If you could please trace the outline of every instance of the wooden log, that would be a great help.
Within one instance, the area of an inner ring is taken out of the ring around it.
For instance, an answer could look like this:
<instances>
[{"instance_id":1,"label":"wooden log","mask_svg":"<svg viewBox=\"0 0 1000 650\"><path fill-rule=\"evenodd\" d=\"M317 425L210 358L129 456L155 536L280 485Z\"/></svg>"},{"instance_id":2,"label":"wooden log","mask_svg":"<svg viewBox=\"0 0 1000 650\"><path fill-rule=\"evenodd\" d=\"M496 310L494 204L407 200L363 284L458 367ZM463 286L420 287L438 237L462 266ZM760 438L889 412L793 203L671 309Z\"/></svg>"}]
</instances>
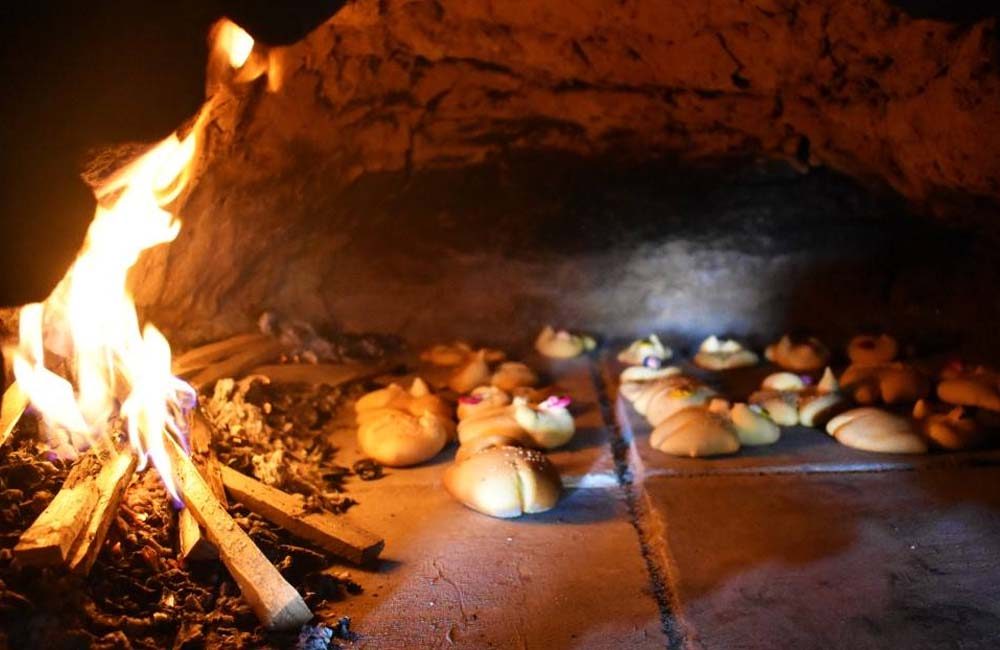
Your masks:
<instances>
[{"instance_id":1,"label":"wooden log","mask_svg":"<svg viewBox=\"0 0 1000 650\"><path fill-rule=\"evenodd\" d=\"M0 448L4 445L29 404L29 399L26 393L22 390L17 381L13 381L4 392L0 409Z\"/></svg>"},{"instance_id":2,"label":"wooden log","mask_svg":"<svg viewBox=\"0 0 1000 650\"><path fill-rule=\"evenodd\" d=\"M274 383L295 383L336 386L347 382L378 375L385 371L388 366L382 365L338 364L319 364L291 363L258 366L249 371L249 375L264 375Z\"/></svg>"},{"instance_id":3,"label":"wooden log","mask_svg":"<svg viewBox=\"0 0 1000 650\"><path fill-rule=\"evenodd\" d=\"M192 415L189 438L189 445L191 452L191 458L202 477L223 506L227 505L226 495L222 479L220 464L211 446L213 431L211 426L197 409ZM217 550L203 533L198 523L189 509L183 509L178 516L178 528L180 555L184 560L210 560L218 557Z\"/></svg>"},{"instance_id":4,"label":"wooden log","mask_svg":"<svg viewBox=\"0 0 1000 650\"><path fill-rule=\"evenodd\" d=\"M38 566L53 566L67 563L73 546L82 533L87 528L100 497L96 479L102 467L104 456L93 451L87 453L74 465L62 487L47 507L29 528L22 535L13 552L15 557L24 564Z\"/></svg>"},{"instance_id":5,"label":"wooden log","mask_svg":"<svg viewBox=\"0 0 1000 650\"><path fill-rule=\"evenodd\" d=\"M275 524L333 554L357 564L368 563L377 558L384 546L383 539L338 517L326 512L307 512L304 498L300 495L289 494L264 484L229 467L222 465L222 475L225 486L232 496L249 509Z\"/></svg>"},{"instance_id":6,"label":"wooden log","mask_svg":"<svg viewBox=\"0 0 1000 650\"><path fill-rule=\"evenodd\" d=\"M245 348L259 342L270 339L266 335L259 333L249 333L238 335L189 350L175 359L172 364L172 373L178 376L185 376L221 360L236 354Z\"/></svg>"},{"instance_id":7,"label":"wooden log","mask_svg":"<svg viewBox=\"0 0 1000 650\"><path fill-rule=\"evenodd\" d=\"M88 524L76 541L67 562L68 570L81 575L88 574L97 558L103 544L110 525L117 513L122 497L133 476L138 460L136 454L130 451L126 451L115 456L106 462L95 480L99 497L90 517Z\"/></svg>"},{"instance_id":8,"label":"wooden log","mask_svg":"<svg viewBox=\"0 0 1000 650\"><path fill-rule=\"evenodd\" d=\"M189 383L199 390L222 378L231 377L239 377L248 370L256 366L276 359L285 350L285 345L278 340L268 338L250 344L239 352L216 363L204 368L191 378Z\"/></svg>"},{"instance_id":9,"label":"wooden log","mask_svg":"<svg viewBox=\"0 0 1000 650\"><path fill-rule=\"evenodd\" d=\"M218 551L221 559L239 586L245 599L265 627L274 630L297 630L312 618L312 614L302 598L255 545L249 537L236 523L220 503L193 463L172 440L167 446L183 500Z\"/></svg>"}]
</instances>

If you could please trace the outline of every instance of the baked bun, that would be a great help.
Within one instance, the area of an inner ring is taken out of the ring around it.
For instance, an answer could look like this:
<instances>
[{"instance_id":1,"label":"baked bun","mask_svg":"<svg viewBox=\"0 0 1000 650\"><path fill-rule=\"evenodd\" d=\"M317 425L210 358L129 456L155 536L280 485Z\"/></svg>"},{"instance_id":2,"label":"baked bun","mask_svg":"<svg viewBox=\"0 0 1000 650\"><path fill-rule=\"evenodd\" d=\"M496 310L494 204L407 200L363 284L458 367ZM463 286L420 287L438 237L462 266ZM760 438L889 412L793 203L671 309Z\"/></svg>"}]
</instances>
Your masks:
<instances>
[{"instance_id":1,"label":"baked bun","mask_svg":"<svg viewBox=\"0 0 1000 650\"><path fill-rule=\"evenodd\" d=\"M913 415L919 429L934 447L949 450L962 450L975 448L983 445L986 441L986 434L980 423L974 418L965 416L964 409L959 406L946 413L934 412L926 402L920 400L915 405Z\"/></svg>"},{"instance_id":2,"label":"baked bun","mask_svg":"<svg viewBox=\"0 0 1000 650\"><path fill-rule=\"evenodd\" d=\"M491 384L505 391L509 392L517 388L535 386L538 382L538 376L525 364L518 362L503 362L494 373L491 379Z\"/></svg>"},{"instance_id":3,"label":"baked bun","mask_svg":"<svg viewBox=\"0 0 1000 650\"><path fill-rule=\"evenodd\" d=\"M470 394L459 398L457 409L457 416L460 421L473 416L477 413L495 407L502 407L511 403L511 397L507 392L495 386L481 386L472 390Z\"/></svg>"},{"instance_id":4,"label":"baked bun","mask_svg":"<svg viewBox=\"0 0 1000 650\"><path fill-rule=\"evenodd\" d=\"M765 358L784 369L799 372L810 372L815 371L825 366L829 358L829 349L817 339L811 337L801 342L794 342L789 335L785 335L778 342L768 346L765 351Z\"/></svg>"},{"instance_id":5,"label":"baked bun","mask_svg":"<svg viewBox=\"0 0 1000 650\"><path fill-rule=\"evenodd\" d=\"M882 453L901 453L906 454L927 452L927 446L923 439L916 433L909 421L878 408L866 407L850 410L835 417L828 422L826 428L828 433L837 439L841 444L861 450Z\"/></svg>"},{"instance_id":6,"label":"baked bun","mask_svg":"<svg viewBox=\"0 0 1000 650\"><path fill-rule=\"evenodd\" d=\"M551 397L536 406L530 405L527 401L520 398L516 398L513 405L515 421L531 436L537 446L543 449L554 449L567 443L573 436L575 432L574 420L568 409L571 399L564 397Z\"/></svg>"},{"instance_id":7,"label":"baked bun","mask_svg":"<svg viewBox=\"0 0 1000 650\"><path fill-rule=\"evenodd\" d=\"M800 375L788 372L778 372L767 376L762 382L761 389L766 390L786 392L796 392L804 389L808 386Z\"/></svg>"},{"instance_id":8,"label":"baked bun","mask_svg":"<svg viewBox=\"0 0 1000 650\"><path fill-rule=\"evenodd\" d=\"M694 379L681 375L667 379L669 384L653 395L646 408L645 416L651 425L655 427L675 413L683 409L693 406L707 405L716 395L715 391Z\"/></svg>"},{"instance_id":9,"label":"baked bun","mask_svg":"<svg viewBox=\"0 0 1000 650\"><path fill-rule=\"evenodd\" d=\"M894 338L885 334L877 335L861 335L853 337L848 345L847 354L853 365L876 365L888 363L895 359L898 353L898 343Z\"/></svg>"},{"instance_id":10,"label":"baked bun","mask_svg":"<svg viewBox=\"0 0 1000 650\"><path fill-rule=\"evenodd\" d=\"M672 357L672 350L664 345L656 334L651 334L648 338L633 341L628 347L620 352L617 356L619 362L635 366L647 366L653 369L659 368L664 361Z\"/></svg>"},{"instance_id":11,"label":"baked bun","mask_svg":"<svg viewBox=\"0 0 1000 650\"><path fill-rule=\"evenodd\" d=\"M451 495L466 506L481 513L500 518L510 518L547 511L555 506L561 493L561 481L557 470L543 454L535 450L509 446L498 446L482 450L449 467L444 476L444 486Z\"/></svg>"},{"instance_id":12,"label":"baked bun","mask_svg":"<svg viewBox=\"0 0 1000 650\"><path fill-rule=\"evenodd\" d=\"M713 335L704 340L701 344L698 351L694 357L695 364L703 368L711 370L720 370L751 366L758 363L758 356L753 352L744 348L740 343L732 339L722 340Z\"/></svg>"},{"instance_id":13,"label":"baked bun","mask_svg":"<svg viewBox=\"0 0 1000 650\"><path fill-rule=\"evenodd\" d=\"M486 436L502 436L510 441L529 446L534 446L534 440L521 426L514 417L514 408L512 404L508 406L499 406L481 410L474 415L459 422L457 429L458 440L461 445L465 445L478 438Z\"/></svg>"},{"instance_id":14,"label":"baked bun","mask_svg":"<svg viewBox=\"0 0 1000 650\"><path fill-rule=\"evenodd\" d=\"M572 334L564 330L556 331L550 326L546 326L537 337L535 343L535 349L541 354L547 357L561 359L574 358L596 347L596 342L590 336Z\"/></svg>"},{"instance_id":15,"label":"baked bun","mask_svg":"<svg viewBox=\"0 0 1000 650\"><path fill-rule=\"evenodd\" d=\"M385 408L391 408L407 412L415 416L419 416L427 412L446 420L450 420L452 415L452 409L445 401L431 393L426 383L419 377L413 381L409 390L404 390L397 384L391 384L385 388L374 391L363 396L356 402L355 407L356 412L360 418L365 413Z\"/></svg>"},{"instance_id":16,"label":"baked bun","mask_svg":"<svg viewBox=\"0 0 1000 650\"><path fill-rule=\"evenodd\" d=\"M489 385L492 377L486 358L486 350L480 350L474 354L461 366L455 372L448 381L448 387L458 393L463 394L471 392L474 388L485 385Z\"/></svg>"},{"instance_id":17,"label":"baked bun","mask_svg":"<svg viewBox=\"0 0 1000 650\"><path fill-rule=\"evenodd\" d=\"M748 401L750 405L760 407L772 421L781 426L795 426L799 423L798 402L799 398L796 392L790 391L762 390L751 394Z\"/></svg>"},{"instance_id":18,"label":"baked bun","mask_svg":"<svg viewBox=\"0 0 1000 650\"><path fill-rule=\"evenodd\" d=\"M452 367L464 364L476 353L467 342L457 341L449 344L437 344L423 351L420 356L422 360L431 364L444 367ZM486 348L482 348L486 362L493 363L504 360L506 356L503 351Z\"/></svg>"},{"instance_id":19,"label":"baked bun","mask_svg":"<svg viewBox=\"0 0 1000 650\"><path fill-rule=\"evenodd\" d=\"M976 407L993 411L1000 411L1000 387L989 374L982 373L978 374L968 374L941 381L936 389L940 400L953 405Z\"/></svg>"},{"instance_id":20,"label":"baked bun","mask_svg":"<svg viewBox=\"0 0 1000 650\"><path fill-rule=\"evenodd\" d=\"M650 437L650 445L655 449L671 455L690 457L704 457L734 453L740 449L740 442L731 421L726 417L702 406L681 409L655 427Z\"/></svg>"},{"instance_id":21,"label":"baked bun","mask_svg":"<svg viewBox=\"0 0 1000 650\"><path fill-rule=\"evenodd\" d=\"M841 389L860 404L871 404L879 402L888 404L911 403L926 396L930 389L929 382L925 375L914 367L898 362L875 365L853 365L847 368L840 378Z\"/></svg>"},{"instance_id":22,"label":"baked bun","mask_svg":"<svg viewBox=\"0 0 1000 650\"><path fill-rule=\"evenodd\" d=\"M780 437L780 428L761 408L739 403L730 408L730 417L741 445L755 446L774 444Z\"/></svg>"},{"instance_id":23,"label":"baked bun","mask_svg":"<svg viewBox=\"0 0 1000 650\"><path fill-rule=\"evenodd\" d=\"M441 451L449 439L449 433L439 418L429 413L418 416L394 409L387 408L367 413L358 430L358 443L363 453L383 465L391 467L405 467L415 465L431 459Z\"/></svg>"},{"instance_id":24,"label":"baked bun","mask_svg":"<svg viewBox=\"0 0 1000 650\"><path fill-rule=\"evenodd\" d=\"M676 375L681 373L681 369L675 366L666 366L655 368L640 365L638 366L630 366L626 368L620 373L619 378L620 386L630 383L636 383L647 382Z\"/></svg>"}]
</instances>

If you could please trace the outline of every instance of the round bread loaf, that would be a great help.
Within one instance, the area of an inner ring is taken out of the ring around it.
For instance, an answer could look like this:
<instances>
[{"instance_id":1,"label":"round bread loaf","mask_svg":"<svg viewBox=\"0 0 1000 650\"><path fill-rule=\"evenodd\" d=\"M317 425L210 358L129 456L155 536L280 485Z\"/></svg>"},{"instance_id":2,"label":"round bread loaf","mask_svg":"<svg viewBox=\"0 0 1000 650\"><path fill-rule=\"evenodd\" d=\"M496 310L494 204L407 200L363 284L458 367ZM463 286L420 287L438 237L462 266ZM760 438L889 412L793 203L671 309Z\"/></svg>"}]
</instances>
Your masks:
<instances>
[{"instance_id":1,"label":"round bread loaf","mask_svg":"<svg viewBox=\"0 0 1000 650\"><path fill-rule=\"evenodd\" d=\"M460 421L474 416L478 413L492 408L505 406L511 403L511 397L507 392L495 386L481 386L474 389L469 395L459 398L457 409L457 416Z\"/></svg>"},{"instance_id":2,"label":"round bread loaf","mask_svg":"<svg viewBox=\"0 0 1000 650\"><path fill-rule=\"evenodd\" d=\"M514 417L516 421L531 437L537 446L543 449L553 449L568 443L575 433L575 424L572 415L565 406L550 405L548 400L537 406L532 406L525 400L519 398L514 401Z\"/></svg>"},{"instance_id":3,"label":"round bread loaf","mask_svg":"<svg viewBox=\"0 0 1000 650\"><path fill-rule=\"evenodd\" d=\"M678 376L670 379L678 379L672 385L661 390L654 395L647 406L645 415L650 424L655 427L675 413L683 409L693 406L707 405L716 395L712 389L690 378Z\"/></svg>"},{"instance_id":4,"label":"round bread loaf","mask_svg":"<svg viewBox=\"0 0 1000 650\"><path fill-rule=\"evenodd\" d=\"M727 418L704 407L695 406L686 408L676 412L657 426L650 435L650 443L653 448L671 455L690 457L704 457L734 453L740 449L740 442L731 421Z\"/></svg>"},{"instance_id":5,"label":"round bread loaf","mask_svg":"<svg viewBox=\"0 0 1000 650\"><path fill-rule=\"evenodd\" d=\"M753 352L746 349L738 342L732 339L722 340L713 335L703 341L693 359L696 365L709 370L723 370L751 366L758 363L758 356Z\"/></svg>"},{"instance_id":6,"label":"round bread loaf","mask_svg":"<svg viewBox=\"0 0 1000 650\"><path fill-rule=\"evenodd\" d=\"M628 347L620 352L617 356L618 361L627 364L637 366L644 364L650 359L654 359L661 362L672 357L672 350L664 345L656 334L651 334L648 338L633 341ZM654 366L649 369L654 369Z\"/></svg>"},{"instance_id":7,"label":"round bread loaf","mask_svg":"<svg viewBox=\"0 0 1000 650\"><path fill-rule=\"evenodd\" d=\"M785 335L776 343L769 345L765 350L765 357L780 367L797 372L810 372L818 370L824 366L829 358L829 349L817 339L812 337L800 342L793 341L789 335Z\"/></svg>"},{"instance_id":8,"label":"round bread loaf","mask_svg":"<svg viewBox=\"0 0 1000 650\"><path fill-rule=\"evenodd\" d=\"M897 453L906 454L927 452L927 444L916 433L908 420L877 408L865 407L850 410L835 417L827 423L827 432L836 438L841 444L861 450L882 453Z\"/></svg>"},{"instance_id":9,"label":"round bread loaf","mask_svg":"<svg viewBox=\"0 0 1000 650\"><path fill-rule=\"evenodd\" d=\"M358 444L364 454L389 467L405 467L415 465L430 459L442 450L449 439L448 432L439 418L429 413L417 417L405 412L393 409L381 409L368 415L358 428Z\"/></svg>"},{"instance_id":10,"label":"round bread loaf","mask_svg":"<svg viewBox=\"0 0 1000 650\"><path fill-rule=\"evenodd\" d=\"M987 441L984 429L976 419L971 417L965 417L964 409L959 406L946 413L936 413L921 399L914 407L913 415L918 427L932 445L938 448L949 450L962 450L975 448L983 445Z\"/></svg>"},{"instance_id":11,"label":"round bread loaf","mask_svg":"<svg viewBox=\"0 0 1000 650\"><path fill-rule=\"evenodd\" d=\"M847 353L852 364L861 365L877 365L887 363L895 359L898 353L898 343L894 338L885 334L875 335L861 335L853 337L848 345Z\"/></svg>"},{"instance_id":12,"label":"round bread loaf","mask_svg":"<svg viewBox=\"0 0 1000 650\"><path fill-rule=\"evenodd\" d=\"M974 375L967 375L944 380L937 387L938 396L942 401L955 405L976 407L993 411L1000 411L1000 388L986 377L981 377Z\"/></svg>"},{"instance_id":13,"label":"round bread loaf","mask_svg":"<svg viewBox=\"0 0 1000 650\"><path fill-rule=\"evenodd\" d=\"M538 376L525 364L518 362L503 362L494 373L491 379L491 384L505 391L509 392L517 388L535 386L538 382Z\"/></svg>"},{"instance_id":14,"label":"round bread loaf","mask_svg":"<svg viewBox=\"0 0 1000 650\"><path fill-rule=\"evenodd\" d=\"M558 472L545 455L535 450L510 446L488 447L449 467L444 476L444 486L452 496L469 508L494 517L507 518L547 511L555 506L561 493L562 486Z\"/></svg>"},{"instance_id":15,"label":"round bread loaf","mask_svg":"<svg viewBox=\"0 0 1000 650\"><path fill-rule=\"evenodd\" d=\"M619 376L620 390L624 394L626 384L648 382L676 375L681 374L681 369L675 366L666 366L658 368L652 368L645 366L638 365L636 366L629 366L622 371Z\"/></svg>"},{"instance_id":16,"label":"round bread loaf","mask_svg":"<svg viewBox=\"0 0 1000 650\"><path fill-rule=\"evenodd\" d=\"M576 335L564 330L556 331L550 326L546 326L537 337L535 343L535 349L545 357L560 359L567 359L576 357L594 348L596 344L592 338L584 335Z\"/></svg>"},{"instance_id":17,"label":"round bread loaf","mask_svg":"<svg viewBox=\"0 0 1000 650\"><path fill-rule=\"evenodd\" d=\"M906 364L896 362L877 365L852 365L846 369L839 380L844 392L850 395L860 404L872 404L878 402L889 404L910 403L926 396L930 388L927 378L917 369Z\"/></svg>"},{"instance_id":18,"label":"round bread loaf","mask_svg":"<svg viewBox=\"0 0 1000 650\"><path fill-rule=\"evenodd\" d=\"M780 437L780 427L765 414L743 403L737 403L730 409L730 417L741 445L755 446L774 444Z\"/></svg>"},{"instance_id":19,"label":"round bread loaf","mask_svg":"<svg viewBox=\"0 0 1000 650\"><path fill-rule=\"evenodd\" d=\"M480 350L469 358L465 364L458 368L448 381L448 386L457 393L463 394L468 393L477 387L490 384L491 374L486 358L485 350Z\"/></svg>"}]
</instances>

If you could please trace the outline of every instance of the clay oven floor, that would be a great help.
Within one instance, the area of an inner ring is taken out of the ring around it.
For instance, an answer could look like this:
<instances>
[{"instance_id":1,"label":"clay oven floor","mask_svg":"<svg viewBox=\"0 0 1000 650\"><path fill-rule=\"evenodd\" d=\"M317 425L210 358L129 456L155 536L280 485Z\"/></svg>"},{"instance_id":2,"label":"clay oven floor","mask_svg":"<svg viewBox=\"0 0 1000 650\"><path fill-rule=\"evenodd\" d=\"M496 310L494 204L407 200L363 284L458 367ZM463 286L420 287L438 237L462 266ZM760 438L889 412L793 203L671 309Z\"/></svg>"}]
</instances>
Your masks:
<instances>
[{"instance_id":1,"label":"clay oven floor","mask_svg":"<svg viewBox=\"0 0 1000 650\"><path fill-rule=\"evenodd\" d=\"M570 449L553 455L572 486L554 512L512 521L495 520L467 510L449 498L439 483L453 449L426 467L403 471L351 488L360 503L349 515L388 538L383 564L370 570L349 569L365 593L333 605L338 613L351 615L359 647L635 648L680 647L739 648L996 647L1000 640L1000 473L997 452L907 459L874 456L843 448L819 432L792 430L768 453L758 451L717 461L675 460L648 450L643 437L649 433L628 406L614 402L614 382L602 379L597 365L580 362L553 368L560 383L577 398L580 437ZM620 486L615 475L616 462L635 482ZM345 430L344 452L356 454Z\"/></svg>"}]
</instances>

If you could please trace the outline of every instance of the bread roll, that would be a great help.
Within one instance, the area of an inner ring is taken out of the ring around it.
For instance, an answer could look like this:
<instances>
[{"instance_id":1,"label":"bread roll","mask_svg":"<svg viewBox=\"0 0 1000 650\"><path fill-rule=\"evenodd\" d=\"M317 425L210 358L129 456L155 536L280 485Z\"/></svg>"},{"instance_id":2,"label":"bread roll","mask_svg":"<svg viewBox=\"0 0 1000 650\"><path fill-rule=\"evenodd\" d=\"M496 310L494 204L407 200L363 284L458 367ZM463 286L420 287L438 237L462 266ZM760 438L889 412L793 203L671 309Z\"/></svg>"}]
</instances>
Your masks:
<instances>
[{"instance_id":1,"label":"bread roll","mask_svg":"<svg viewBox=\"0 0 1000 650\"><path fill-rule=\"evenodd\" d=\"M383 389L376 390L361 397L355 404L355 411L360 415L365 412L386 408L390 408L404 411L416 416L429 412L445 420L450 420L452 415L452 409L445 401L431 393L426 383L419 377L412 382L409 391L402 389L399 385L394 383Z\"/></svg>"},{"instance_id":2,"label":"bread roll","mask_svg":"<svg viewBox=\"0 0 1000 650\"><path fill-rule=\"evenodd\" d=\"M717 395L712 389L689 377L677 376L669 379L674 380L670 386L662 389L651 398L646 409L645 415L650 424L655 427L675 413L688 407L705 405Z\"/></svg>"},{"instance_id":3,"label":"bread roll","mask_svg":"<svg viewBox=\"0 0 1000 650\"><path fill-rule=\"evenodd\" d=\"M898 353L898 344L894 338L885 334L876 336L864 335L855 336L848 344L847 352L852 364L857 365L878 365L887 363L895 359Z\"/></svg>"},{"instance_id":4,"label":"bread roll","mask_svg":"<svg viewBox=\"0 0 1000 650\"><path fill-rule=\"evenodd\" d=\"M648 362L650 370L659 368L662 362L672 357L672 350L664 345L656 334L651 334L648 338L633 341L628 347L620 352L617 356L619 362L635 366L645 366ZM651 364L649 360L656 360Z\"/></svg>"},{"instance_id":5,"label":"bread roll","mask_svg":"<svg viewBox=\"0 0 1000 650\"><path fill-rule=\"evenodd\" d=\"M464 445L479 437L500 435L528 446L533 446L534 442L530 435L524 430L514 417L513 405L484 409L478 412L474 416L461 421L457 428L459 443Z\"/></svg>"},{"instance_id":6,"label":"bread roll","mask_svg":"<svg viewBox=\"0 0 1000 650\"><path fill-rule=\"evenodd\" d=\"M878 402L893 404L913 402L925 396L929 391L929 383L926 377L914 367L896 362L877 365L853 365L847 368L840 378L840 384L844 392L852 396L859 404L870 404Z\"/></svg>"},{"instance_id":7,"label":"bread roll","mask_svg":"<svg viewBox=\"0 0 1000 650\"><path fill-rule=\"evenodd\" d=\"M567 407L569 403L569 398L549 398L537 406L532 406L525 400L518 398L513 403L515 421L531 436L537 446L543 449L554 449L567 443L573 436L575 432L574 420Z\"/></svg>"},{"instance_id":8,"label":"bread roll","mask_svg":"<svg viewBox=\"0 0 1000 650\"><path fill-rule=\"evenodd\" d=\"M630 366L622 371L619 376L620 390L624 394L624 384L648 382L676 375L681 373L681 369L675 366L666 366L658 368L652 368L644 366Z\"/></svg>"},{"instance_id":9,"label":"bread roll","mask_svg":"<svg viewBox=\"0 0 1000 650\"><path fill-rule=\"evenodd\" d=\"M402 411L387 408L368 413L365 421L360 424L358 431L358 443L363 453L384 465L392 467L405 467L415 465L430 459L440 452L448 441L449 435L439 418L429 413L417 417Z\"/></svg>"},{"instance_id":10,"label":"bread roll","mask_svg":"<svg viewBox=\"0 0 1000 650\"><path fill-rule=\"evenodd\" d=\"M447 367L456 366L465 362L472 353L472 348L466 342L456 342L448 344L437 344L423 351L420 356L422 360L434 365Z\"/></svg>"},{"instance_id":11,"label":"bread roll","mask_svg":"<svg viewBox=\"0 0 1000 650\"><path fill-rule=\"evenodd\" d=\"M732 424L726 417L702 407L689 407L675 413L654 429L650 437L650 444L656 449L670 455L692 457L705 457L733 453L739 450L740 443Z\"/></svg>"},{"instance_id":12,"label":"bread roll","mask_svg":"<svg viewBox=\"0 0 1000 650\"><path fill-rule=\"evenodd\" d=\"M948 404L982 408L992 411L1000 411L1000 388L985 375L979 376L972 374L944 380L938 385L937 392L940 399Z\"/></svg>"},{"instance_id":13,"label":"bread roll","mask_svg":"<svg viewBox=\"0 0 1000 650\"><path fill-rule=\"evenodd\" d=\"M490 384L491 374L486 358L485 350L480 350L469 358L465 364L458 368L448 381L448 386L456 392L461 394L468 393L477 387Z\"/></svg>"},{"instance_id":14,"label":"bread roll","mask_svg":"<svg viewBox=\"0 0 1000 650\"><path fill-rule=\"evenodd\" d=\"M799 423L798 402L798 397L797 393L790 391L762 390L752 394L748 400L750 404L762 408L770 419L780 426L794 426Z\"/></svg>"},{"instance_id":15,"label":"bread roll","mask_svg":"<svg viewBox=\"0 0 1000 650\"><path fill-rule=\"evenodd\" d=\"M713 335L704 340L694 358L694 363L703 368L711 370L720 370L751 366L758 363L758 356L753 352L746 349L738 342L732 339L722 340Z\"/></svg>"},{"instance_id":16,"label":"bread roll","mask_svg":"<svg viewBox=\"0 0 1000 650\"><path fill-rule=\"evenodd\" d=\"M764 390L777 391L800 391L806 388L806 384L798 374L787 372L778 372L767 376L762 382L761 387Z\"/></svg>"},{"instance_id":17,"label":"bread roll","mask_svg":"<svg viewBox=\"0 0 1000 650\"><path fill-rule=\"evenodd\" d=\"M525 364L518 362L505 362L500 365L494 373L491 379L491 384L503 390L508 392L520 387L530 387L538 384L538 376Z\"/></svg>"},{"instance_id":18,"label":"bread roll","mask_svg":"<svg viewBox=\"0 0 1000 650\"><path fill-rule=\"evenodd\" d=\"M488 448L450 466L444 476L444 486L452 496L469 508L494 517L507 518L547 511L556 505L562 489L560 478L555 468L543 454L537 451L519 447L502 446Z\"/></svg>"},{"instance_id":19,"label":"bread roll","mask_svg":"<svg viewBox=\"0 0 1000 650\"><path fill-rule=\"evenodd\" d=\"M837 416L830 420L827 425L827 432L844 445L866 451L881 453L927 453L927 446L923 439L917 435L909 421L880 409L867 407L853 409Z\"/></svg>"},{"instance_id":20,"label":"bread roll","mask_svg":"<svg viewBox=\"0 0 1000 650\"><path fill-rule=\"evenodd\" d=\"M812 372L823 367L829 358L829 350L817 339L811 337L801 342L794 342L789 335L785 335L776 343L769 345L765 351L766 358L782 368L798 372Z\"/></svg>"},{"instance_id":21,"label":"bread roll","mask_svg":"<svg viewBox=\"0 0 1000 650\"><path fill-rule=\"evenodd\" d=\"M458 398L457 415L459 420L464 420L482 411L495 407L502 407L511 403L511 397L507 392L495 386L482 386L475 388L469 395Z\"/></svg>"},{"instance_id":22,"label":"bread roll","mask_svg":"<svg viewBox=\"0 0 1000 650\"><path fill-rule=\"evenodd\" d=\"M964 409L959 406L946 413L936 413L921 399L914 407L913 415L919 429L934 447L949 450L962 450L975 448L983 445L986 441L985 430L975 418L965 417Z\"/></svg>"},{"instance_id":23,"label":"bread roll","mask_svg":"<svg viewBox=\"0 0 1000 650\"><path fill-rule=\"evenodd\" d=\"M740 403L733 406L729 413L738 438L741 444L750 446L774 444L780 437L780 428L768 415L746 404Z\"/></svg>"},{"instance_id":24,"label":"bread roll","mask_svg":"<svg viewBox=\"0 0 1000 650\"><path fill-rule=\"evenodd\" d=\"M535 343L535 349L541 354L547 357L561 359L573 358L595 348L596 342L589 336L572 334L564 330L556 331L550 326L546 326L537 337Z\"/></svg>"}]
</instances>

